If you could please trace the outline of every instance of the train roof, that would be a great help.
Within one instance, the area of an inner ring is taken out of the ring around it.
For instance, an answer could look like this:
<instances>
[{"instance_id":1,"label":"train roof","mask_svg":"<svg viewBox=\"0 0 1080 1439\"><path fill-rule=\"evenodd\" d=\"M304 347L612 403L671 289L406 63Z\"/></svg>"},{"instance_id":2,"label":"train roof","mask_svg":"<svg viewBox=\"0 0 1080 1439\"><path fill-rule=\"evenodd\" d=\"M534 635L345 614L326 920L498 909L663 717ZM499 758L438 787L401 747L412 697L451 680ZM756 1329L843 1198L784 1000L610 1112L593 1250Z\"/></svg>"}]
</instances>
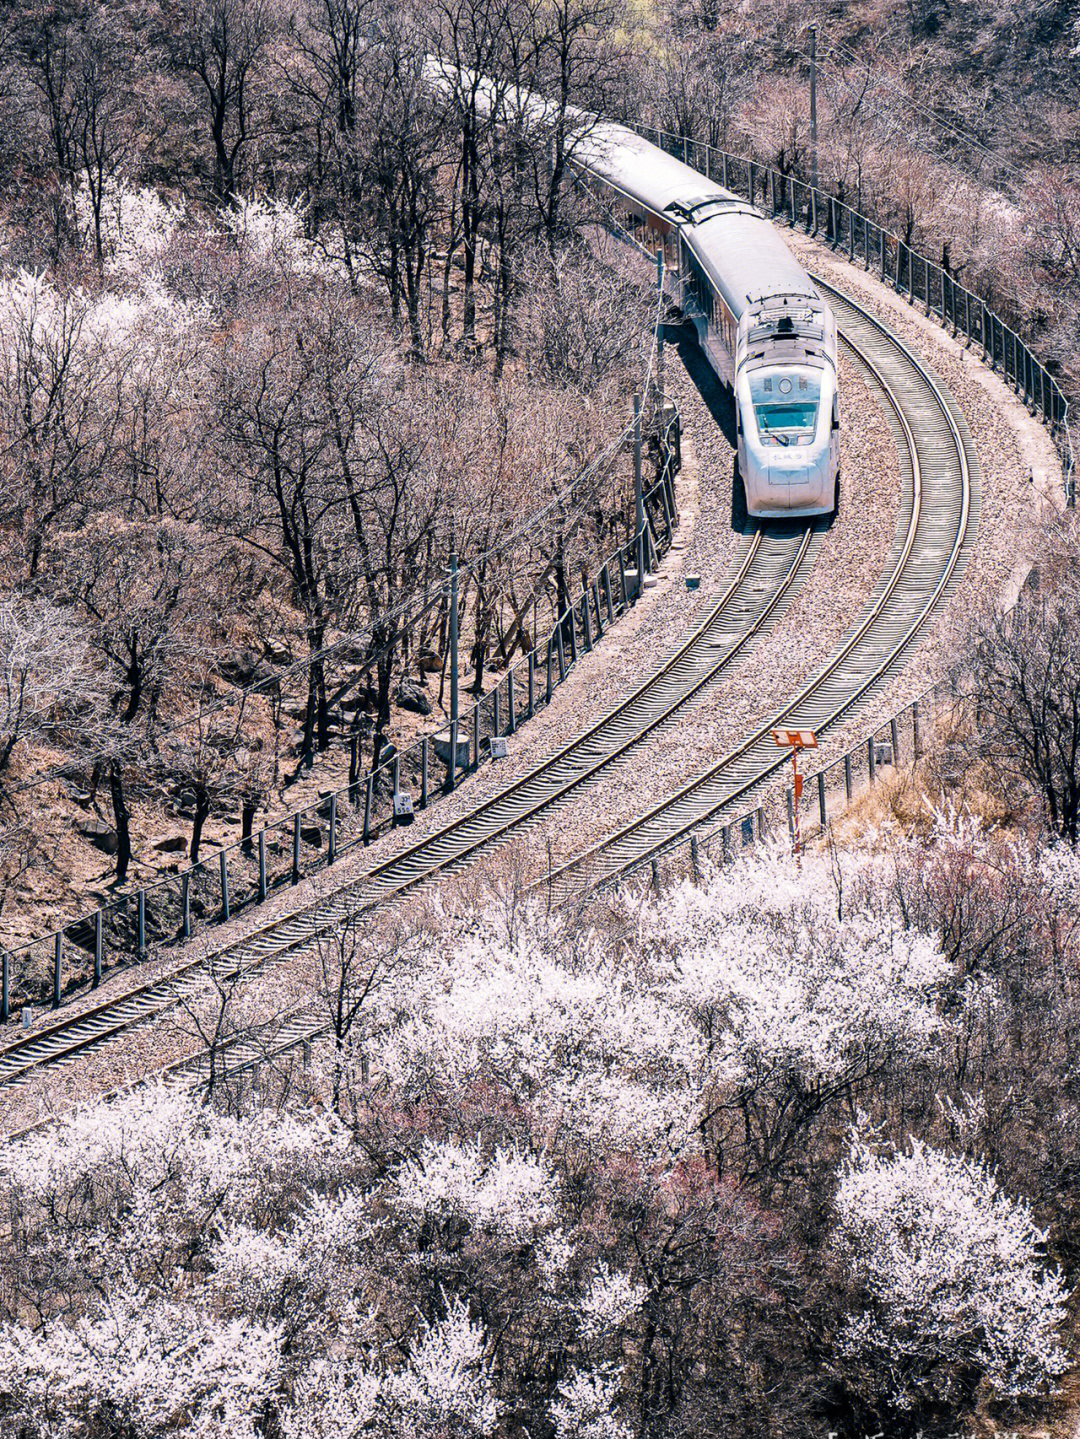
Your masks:
<instances>
[{"instance_id":1,"label":"train roof","mask_svg":"<svg viewBox=\"0 0 1080 1439\"><path fill-rule=\"evenodd\" d=\"M722 202L748 209L746 201L712 181L628 128L606 121L600 121L572 138L568 149L574 165L594 170L626 194L639 200L657 213L686 202ZM680 221L685 216L673 215L673 220Z\"/></svg>"},{"instance_id":2,"label":"train roof","mask_svg":"<svg viewBox=\"0 0 1080 1439\"><path fill-rule=\"evenodd\" d=\"M776 293L821 299L805 271L769 220L745 200L707 178L627 128L602 120L572 143L573 163L595 171L625 194L681 226L685 238L737 321L753 299Z\"/></svg>"},{"instance_id":3,"label":"train roof","mask_svg":"<svg viewBox=\"0 0 1080 1439\"><path fill-rule=\"evenodd\" d=\"M627 127L594 116L573 106L566 113L582 127L569 141L569 159L575 167L595 172L624 195L679 226L710 280L715 284L736 319L740 319L751 301L770 294L805 296L823 303L808 276L771 223L752 204L708 178ZM549 101L527 90L510 87L503 96L521 116L543 126L555 112ZM492 82L469 71L457 71L449 63L430 56L427 65L433 83L448 89L452 76L464 74L474 78L482 103L492 103Z\"/></svg>"},{"instance_id":4,"label":"train roof","mask_svg":"<svg viewBox=\"0 0 1080 1439\"><path fill-rule=\"evenodd\" d=\"M806 272L770 222L757 215L738 212L718 215L684 228L683 235L708 277L713 282L737 321L752 304L770 295L804 296L822 306L821 297Z\"/></svg>"}]
</instances>

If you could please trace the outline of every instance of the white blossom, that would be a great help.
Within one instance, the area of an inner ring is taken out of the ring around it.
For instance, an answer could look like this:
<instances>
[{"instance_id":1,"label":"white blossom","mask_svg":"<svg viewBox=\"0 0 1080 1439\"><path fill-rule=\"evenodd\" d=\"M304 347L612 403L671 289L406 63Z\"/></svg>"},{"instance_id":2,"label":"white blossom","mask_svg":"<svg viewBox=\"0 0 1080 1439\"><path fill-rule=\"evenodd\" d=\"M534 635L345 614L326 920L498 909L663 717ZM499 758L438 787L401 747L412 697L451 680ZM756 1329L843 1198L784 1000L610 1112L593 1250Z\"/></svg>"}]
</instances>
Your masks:
<instances>
[{"instance_id":1,"label":"white blossom","mask_svg":"<svg viewBox=\"0 0 1080 1439\"><path fill-rule=\"evenodd\" d=\"M163 199L158 192L148 187L133 187L122 178L112 178L106 182L101 198L101 238L107 266L112 270L125 271L135 277L160 260L177 226L184 218L185 208L182 200L175 204ZM75 217L84 244L88 249L94 240L94 222L89 188L84 183L76 188L74 196Z\"/></svg>"},{"instance_id":2,"label":"white blossom","mask_svg":"<svg viewBox=\"0 0 1080 1439\"><path fill-rule=\"evenodd\" d=\"M558 1399L549 1407L558 1439L631 1439L632 1429L616 1415L618 1397L622 1376L622 1369L612 1365L590 1370L573 1370L558 1386Z\"/></svg>"},{"instance_id":3,"label":"white blossom","mask_svg":"<svg viewBox=\"0 0 1080 1439\"><path fill-rule=\"evenodd\" d=\"M635 1284L625 1272L611 1270L606 1264L602 1264L578 1304L582 1332L588 1340L602 1339L618 1332L640 1310L649 1292L643 1285Z\"/></svg>"},{"instance_id":4,"label":"white blossom","mask_svg":"<svg viewBox=\"0 0 1080 1439\"><path fill-rule=\"evenodd\" d=\"M486 1159L479 1143L461 1145L452 1140L436 1141L425 1139L416 1158L406 1162L397 1173L396 1202L404 1210L435 1218L459 1218L480 1229L496 1232L515 1242L523 1242L554 1221L557 1179L543 1159L512 1150L498 1149Z\"/></svg>"},{"instance_id":5,"label":"white blossom","mask_svg":"<svg viewBox=\"0 0 1080 1439\"><path fill-rule=\"evenodd\" d=\"M371 1432L379 1411L382 1388L381 1376L352 1359L319 1359L299 1378L294 1387L293 1404L282 1414L282 1427L285 1439L357 1439Z\"/></svg>"},{"instance_id":6,"label":"white blossom","mask_svg":"<svg viewBox=\"0 0 1080 1439\"><path fill-rule=\"evenodd\" d=\"M406 1365L384 1381L387 1400L393 1407L400 1423L409 1426L406 1432L433 1437L449 1432L481 1439L495 1431L499 1408L484 1353L487 1340L482 1326L470 1319L466 1302L456 1299L450 1302L444 1318L427 1327L411 1349Z\"/></svg>"},{"instance_id":7,"label":"white blossom","mask_svg":"<svg viewBox=\"0 0 1080 1439\"><path fill-rule=\"evenodd\" d=\"M914 1139L906 1152L883 1158L858 1141L842 1169L836 1203L835 1248L867 1300L864 1308L848 1320L840 1341L845 1353L877 1365L897 1407L910 1407L928 1371L943 1369L938 1381L946 1392L951 1381L946 1366L975 1367L1001 1395L1017 1396L1043 1393L1065 1369L1067 1361L1056 1336L1065 1315L1066 1288L1059 1272L1047 1269L1042 1257L1045 1234L1036 1227L1029 1206L1006 1195L986 1167L970 1159L939 1152Z\"/></svg>"},{"instance_id":8,"label":"white blossom","mask_svg":"<svg viewBox=\"0 0 1080 1439\"><path fill-rule=\"evenodd\" d=\"M275 1329L244 1320L220 1321L195 1305L162 1301L145 1292L129 1291L116 1294L90 1317L32 1332L14 1325L0 1331L0 1386L27 1416L53 1415L57 1439L85 1435L92 1415L101 1408L118 1414L135 1435L149 1439L170 1431L198 1439L238 1439L255 1434L260 1411L275 1389L280 1365L278 1335Z\"/></svg>"}]
</instances>

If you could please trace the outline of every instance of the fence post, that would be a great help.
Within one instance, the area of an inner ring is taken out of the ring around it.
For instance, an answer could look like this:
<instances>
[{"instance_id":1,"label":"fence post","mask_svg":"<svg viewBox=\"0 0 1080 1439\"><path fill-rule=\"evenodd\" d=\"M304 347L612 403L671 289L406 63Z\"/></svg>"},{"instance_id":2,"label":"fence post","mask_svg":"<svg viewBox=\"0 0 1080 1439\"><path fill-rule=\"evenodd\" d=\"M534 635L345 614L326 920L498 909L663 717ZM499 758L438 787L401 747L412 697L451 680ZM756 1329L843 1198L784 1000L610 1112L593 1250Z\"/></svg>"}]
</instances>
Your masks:
<instances>
[{"instance_id":1,"label":"fence post","mask_svg":"<svg viewBox=\"0 0 1080 1439\"><path fill-rule=\"evenodd\" d=\"M892 746L894 765L898 766L899 762L899 738L898 723L895 715L890 721L890 735Z\"/></svg>"},{"instance_id":2,"label":"fence post","mask_svg":"<svg viewBox=\"0 0 1080 1439\"><path fill-rule=\"evenodd\" d=\"M696 835L692 835L690 843L692 875L696 883L700 881L699 846L699 842Z\"/></svg>"},{"instance_id":3,"label":"fence post","mask_svg":"<svg viewBox=\"0 0 1080 1439\"><path fill-rule=\"evenodd\" d=\"M569 621L569 650L571 663L576 663L578 656L576 630L576 607L572 602L568 607L564 620L568 615Z\"/></svg>"},{"instance_id":4,"label":"fence post","mask_svg":"<svg viewBox=\"0 0 1080 1439\"><path fill-rule=\"evenodd\" d=\"M337 802L336 793L330 795L329 806L329 816L327 862L329 866L334 863L336 856Z\"/></svg>"},{"instance_id":5,"label":"fence post","mask_svg":"<svg viewBox=\"0 0 1080 1439\"><path fill-rule=\"evenodd\" d=\"M598 640L603 636L603 626L602 615L599 591L599 580L592 582L591 591L592 600L595 608L596 624L596 635Z\"/></svg>"},{"instance_id":6,"label":"fence post","mask_svg":"<svg viewBox=\"0 0 1080 1439\"><path fill-rule=\"evenodd\" d=\"M760 805L756 811L757 829L757 837L759 841L763 840L765 835L765 823L764 808Z\"/></svg>"},{"instance_id":7,"label":"fence post","mask_svg":"<svg viewBox=\"0 0 1080 1439\"><path fill-rule=\"evenodd\" d=\"M476 770L479 766L480 759L479 755L480 733L480 705L478 701L473 710L472 736L473 740L472 770Z\"/></svg>"},{"instance_id":8,"label":"fence post","mask_svg":"<svg viewBox=\"0 0 1080 1439\"><path fill-rule=\"evenodd\" d=\"M362 836L362 841L366 846L370 841L371 817L374 777L374 772L369 772L366 779ZM452 758L456 759L456 747L451 739L453 753Z\"/></svg>"},{"instance_id":9,"label":"fence post","mask_svg":"<svg viewBox=\"0 0 1080 1439\"><path fill-rule=\"evenodd\" d=\"M191 871L187 870L182 876L182 919L181 932L184 939L190 938L191 932L190 899L190 885Z\"/></svg>"},{"instance_id":10,"label":"fence post","mask_svg":"<svg viewBox=\"0 0 1080 1439\"><path fill-rule=\"evenodd\" d=\"M550 705L552 697L553 687L553 643L552 636L549 635L546 654L546 696L545 700L546 704Z\"/></svg>"},{"instance_id":11,"label":"fence post","mask_svg":"<svg viewBox=\"0 0 1080 1439\"><path fill-rule=\"evenodd\" d=\"M99 908L95 915L94 940L94 954L92 988L97 988L102 978L103 954L103 911Z\"/></svg>"},{"instance_id":12,"label":"fence post","mask_svg":"<svg viewBox=\"0 0 1080 1439\"><path fill-rule=\"evenodd\" d=\"M918 702L916 699L911 705L912 717L913 759L917 761L920 756L920 724Z\"/></svg>"},{"instance_id":13,"label":"fence post","mask_svg":"<svg viewBox=\"0 0 1080 1439\"><path fill-rule=\"evenodd\" d=\"M0 960L0 999L0 1023L7 1023L10 1013L10 958L8 952L4 951Z\"/></svg>"},{"instance_id":14,"label":"fence post","mask_svg":"<svg viewBox=\"0 0 1080 1439\"><path fill-rule=\"evenodd\" d=\"M867 748L868 771L869 777L869 784L873 785L876 779L876 763L874 743L874 737L871 735L866 742Z\"/></svg>"},{"instance_id":15,"label":"fence post","mask_svg":"<svg viewBox=\"0 0 1080 1439\"><path fill-rule=\"evenodd\" d=\"M795 831L795 817L794 796L793 789L789 786L786 790L786 801L787 819L790 838L794 841Z\"/></svg>"},{"instance_id":16,"label":"fence post","mask_svg":"<svg viewBox=\"0 0 1080 1439\"><path fill-rule=\"evenodd\" d=\"M267 893L267 882L265 836L265 828L259 831L258 838L258 897L260 902L266 899Z\"/></svg>"},{"instance_id":17,"label":"fence post","mask_svg":"<svg viewBox=\"0 0 1080 1439\"><path fill-rule=\"evenodd\" d=\"M534 713L535 705L535 649L529 651L528 660L528 678L527 711L526 718L531 719Z\"/></svg>"},{"instance_id":18,"label":"fence post","mask_svg":"<svg viewBox=\"0 0 1080 1439\"><path fill-rule=\"evenodd\" d=\"M557 653L560 683L565 679L566 667L565 652L561 618L556 627ZM550 683L549 685L549 698L550 696ZM549 676L550 674L550 664L549 666Z\"/></svg>"},{"instance_id":19,"label":"fence post","mask_svg":"<svg viewBox=\"0 0 1080 1439\"><path fill-rule=\"evenodd\" d=\"M730 861L731 855L731 825L728 824L722 827L722 852L724 863Z\"/></svg>"},{"instance_id":20,"label":"fence post","mask_svg":"<svg viewBox=\"0 0 1080 1439\"><path fill-rule=\"evenodd\" d=\"M658 862L654 856L651 861L651 875L654 891L658 896L660 893L660 882Z\"/></svg>"},{"instance_id":21,"label":"fence post","mask_svg":"<svg viewBox=\"0 0 1080 1439\"><path fill-rule=\"evenodd\" d=\"M301 816L298 811L293 818L292 851L292 884L296 885L300 879ZM368 784L368 792L370 796L370 778ZM365 838L366 836L366 814L365 816Z\"/></svg>"},{"instance_id":22,"label":"fence post","mask_svg":"<svg viewBox=\"0 0 1080 1439\"><path fill-rule=\"evenodd\" d=\"M221 908L221 915L222 921L227 921L230 917L229 891L226 852L223 847L219 852L219 865L222 903Z\"/></svg>"},{"instance_id":23,"label":"fence post","mask_svg":"<svg viewBox=\"0 0 1080 1439\"><path fill-rule=\"evenodd\" d=\"M514 673L511 668L507 674L507 697L508 719L507 732L512 736L516 730L516 713L514 687Z\"/></svg>"},{"instance_id":24,"label":"fence post","mask_svg":"<svg viewBox=\"0 0 1080 1439\"><path fill-rule=\"evenodd\" d=\"M58 931L55 936L54 943L54 957L52 995L52 1009L58 1009L60 1002L62 979L63 950L64 942L63 931Z\"/></svg>"},{"instance_id":25,"label":"fence post","mask_svg":"<svg viewBox=\"0 0 1080 1439\"><path fill-rule=\"evenodd\" d=\"M614 610L612 598L612 591L610 579L610 574L607 562L605 562L601 572L603 581L605 596L605 600L609 625L614 622Z\"/></svg>"},{"instance_id":26,"label":"fence post","mask_svg":"<svg viewBox=\"0 0 1080 1439\"><path fill-rule=\"evenodd\" d=\"M499 685L496 683L492 697L492 734L493 736L501 733L501 707L500 700Z\"/></svg>"},{"instance_id":27,"label":"fence post","mask_svg":"<svg viewBox=\"0 0 1080 1439\"><path fill-rule=\"evenodd\" d=\"M428 803L428 785L429 743L428 736L423 736L421 743L421 785L420 808L425 809Z\"/></svg>"},{"instance_id":28,"label":"fence post","mask_svg":"<svg viewBox=\"0 0 1080 1439\"><path fill-rule=\"evenodd\" d=\"M628 605L626 576L625 569L625 558L623 549L620 545L618 552L618 560L620 580L621 600L622 609L625 609Z\"/></svg>"},{"instance_id":29,"label":"fence post","mask_svg":"<svg viewBox=\"0 0 1080 1439\"><path fill-rule=\"evenodd\" d=\"M582 608L584 640L586 652L591 652L592 644L591 621L590 622L588 592L587 588L583 586L582 599L581 604Z\"/></svg>"},{"instance_id":30,"label":"fence post","mask_svg":"<svg viewBox=\"0 0 1080 1439\"><path fill-rule=\"evenodd\" d=\"M137 895L137 957L141 961L145 958L146 952L145 896L145 891L140 888Z\"/></svg>"},{"instance_id":31,"label":"fence post","mask_svg":"<svg viewBox=\"0 0 1080 1439\"><path fill-rule=\"evenodd\" d=\"M820 826L823 831L827 828L827 810L826 795L825 772L821 770L817 777L818 801L820 822Z\"/></svg>"},{"instance_id":32,"label":"fence post","mask_svg":"<svg viewBox=\"0 0 1080 1439\"><path fill-rule=\"evenodd\" d=\"M850 752L844 755L844 773L845 795L846 802L850 804L853 793L853 785L851 756Z\"/></svg>"}]
</instances>

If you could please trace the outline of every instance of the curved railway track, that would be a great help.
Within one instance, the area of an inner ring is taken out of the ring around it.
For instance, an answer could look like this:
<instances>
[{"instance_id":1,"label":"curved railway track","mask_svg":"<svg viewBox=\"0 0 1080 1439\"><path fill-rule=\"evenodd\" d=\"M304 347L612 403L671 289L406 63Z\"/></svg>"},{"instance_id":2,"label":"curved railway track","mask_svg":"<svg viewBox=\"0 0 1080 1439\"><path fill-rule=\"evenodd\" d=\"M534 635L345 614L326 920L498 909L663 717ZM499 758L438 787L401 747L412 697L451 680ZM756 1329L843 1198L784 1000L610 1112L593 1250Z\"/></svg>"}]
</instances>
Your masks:
<instances>
[{"instance_id":1,"label":"curved railway track","mask_svg":"<svg viewBox=\"0 0 1080 1439\"><path fill-rule=\"evenodd\" d=\"M873 316L820 279L830 296L848 349L886 397L907 467L904 511L889 565L855 625L827 663L784 708L682 789L543 880L565 893L625 874L673 845L766 783L782 765L768 732L778 724L827 730L878 691L900 668L914 638L955 587L970 545L977 502L977 465L962 416L926 367ZM775 625L812 561L818 529L769 528L757 531L740 555L736 572L718 599L704 604L687 640L633 694L545 763L451 824L391 857L320 904L274 922L168 975L48 1027L0 1051L0 1084L23 1081L41 1065L72 1058L170 1007L203 984L208 966L220 974L244 972L300 952L347 917L412 890L521 828L627 756L640 741L663 728L734 660ZM327 1029L325 1015L306 1005L256 1033L230 1042L225 1070L235 1073L296 1047ZM207 1061L199 1054L167 1067L197 1083Z\"/></svg>"},{"instance_id":2,"label":"curved railway track","mask_svg":"<svg viewBox=\"0 0 1080 1439\"><path fill-rule=\"evenodd\" d=\"M825 732L862 706L899 671L916 636L957 586L974 536L978 497L978 464L962 414L925 365L874 316L815 275L815 282L828 294L845 337L863 364L869 365L888 400L907 454L905 508L889 565L851 631L822 668L785 704L735 747L681 789L548 875L543 882L555 897L614 880L685 841L690 834L739 803L744 805L787 761L772 742L771 731L780 726Z\"/></svg>"},{"instance_id":3,"label":"curved railway track","mask_svg":"<svg viewBox=\"0 0 1080 1439\"><path fill-rule=\"evenodd\" d=\"M552 757L467 814L379 864L325 900L265 925L207 956L181 964L164 977L138 985L77 1014L59 1018L0 1050L0 1085L24 1080L43 1065L65 1061L160 1013L198 991L209 971L226 978L296 954L349 916L392 899L463 863L478 851L527 826L608 768L626 759L636 745L668 724L738 657L773 628L812 565L823 528L819 522L813 526L773 525L756 530L744 543L735 572L719 596L702 602L686 639L637 690Z\"/></svg>"}]
</instances>

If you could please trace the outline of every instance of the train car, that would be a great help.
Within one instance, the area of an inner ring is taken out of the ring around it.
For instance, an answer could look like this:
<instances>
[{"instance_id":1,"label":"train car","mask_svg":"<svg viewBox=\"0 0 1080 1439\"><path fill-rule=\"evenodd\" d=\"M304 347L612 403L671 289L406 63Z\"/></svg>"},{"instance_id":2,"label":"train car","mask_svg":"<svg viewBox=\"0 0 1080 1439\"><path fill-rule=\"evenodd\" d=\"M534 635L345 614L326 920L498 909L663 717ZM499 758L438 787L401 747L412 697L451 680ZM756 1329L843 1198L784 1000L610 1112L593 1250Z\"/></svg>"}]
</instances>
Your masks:
<instances>
[{"instance_id":1,"label":"train car","mask_svg":"<svg viewBox=\"0 0 1080 1439\"><path fill-rule=\"evenodd\" d=\"M824 516L836 510L839 492L839 418L835 318L804 269L762 212L624 127L599 121L574 143L573 165L599 189L628 227L650 248L663 247L669 263L674 262L684 310L692 319L708 363L734 394L737 432L737 476L744 486L748 514L763 518Z\"/></svg>"},{"instance_id":2,"label":"train car","mask_svg":"<svg viewBox=\"0 0 1080 1439\"><path fill-rule=\"evenodd\" d=\"M606 200L624 226L653 252L662 248L709 364L734 395L737 435L736 481L743 484L748 514L763 518L812 517L834 513L839 499L839 419L835 321L832 312L773 225L756 207L705 177L629 129L571 108L567 113L581 128L571 141L569 162L576 173ZM515 89L512 108L519 119L532 117L541 131L551 121L552 109L539 95ZM445 90L459 73L449 63L431 56L427 69L433 84ZM478 86L479 103L494 103L489 83Z\"/></svg>"}]
</instances>

